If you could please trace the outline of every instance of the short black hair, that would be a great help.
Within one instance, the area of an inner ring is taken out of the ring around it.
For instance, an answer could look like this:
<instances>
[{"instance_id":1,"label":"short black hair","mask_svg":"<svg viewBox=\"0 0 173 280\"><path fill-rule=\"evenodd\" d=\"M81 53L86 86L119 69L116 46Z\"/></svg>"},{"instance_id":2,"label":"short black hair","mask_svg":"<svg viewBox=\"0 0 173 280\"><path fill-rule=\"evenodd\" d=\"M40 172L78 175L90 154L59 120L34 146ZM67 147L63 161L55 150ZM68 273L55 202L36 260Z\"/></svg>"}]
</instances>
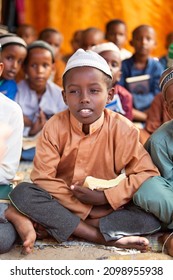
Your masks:
<instances>
[{"instance_id":1,"label":"short black hair","mask_svg":"<svg viewBox=\"0 0 173 280\"><path fill-rule=\"evenodd\" d=\"M109 31L109 30L112 26L122 24L126 26L126 25L125 21L124 21L120 19L112 19L114 20L109 20L111 21L107 22L106 27L106 32Z\"/></svg>"},{"instance_id":2,"label":"short black hair","mask_svg":"<svg viewBox=\"0 0 173 280\"><path fill-rule=\"evenodd\" d=\"M57 29L53 28L46 28L41 31L40 32L38 36L39 41L40 40L44 40L48 37L50 33L53 33L61 35L61 34Z\"/></svg>"},{"instance_id":3,"label":"short black hair","mask_svg":"<svg viewBox=\"0 0 173 280\"><path fill-rule=\"evenodd\" d=\"M137 26L132 32L132 38L134 38L140 29L146 28L150 28L154 30L155 31L154 27L150 25L144 24Z\"/></svg>"}]
</instances>

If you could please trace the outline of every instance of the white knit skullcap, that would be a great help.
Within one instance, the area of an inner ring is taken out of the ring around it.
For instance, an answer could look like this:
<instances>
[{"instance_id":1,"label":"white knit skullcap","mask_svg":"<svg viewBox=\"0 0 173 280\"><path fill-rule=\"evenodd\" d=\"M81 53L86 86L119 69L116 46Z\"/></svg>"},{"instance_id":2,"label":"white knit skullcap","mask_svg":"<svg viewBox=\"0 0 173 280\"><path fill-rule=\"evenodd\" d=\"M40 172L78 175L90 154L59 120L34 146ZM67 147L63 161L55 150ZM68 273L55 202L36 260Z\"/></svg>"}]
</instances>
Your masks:
<instances>
[{"instance_id":1,"label":"white knit skullcap","mask_svg":"<svg viewBox=\"0 0 173 280\"><path fill-rule=\"evenodd\" d=\"M1 48L2 48L7 45L14 44L20 45L26 48L27 46L26 42L20 37L16 35L11 33L6 33L8 34L4 34L0 35L0 40Z\"/></svg>"},{"instance_id":2,"label":"white knit skullcap","mask_svg":"<svg viewBox=\"0 0 173 280\"><path fill-rule=\"evenodd\" d=\"M120 51L119 49L114 43L110 42L106 42L104 43L103 43L96 45L91 48L91 50L99 54L105 51L114 51L119 54L120 57Z\"/></svg>"},{"instance_id":3,"label":"white knit skullcap","mask_svg":"<svg viewBox=\"0 0 173 280\"><path fill-rule=\"evenodd\" d=\"M66 72L73 68L86 66L93 67L100 70L101 71L112 78L112 74L111 73L110 68L105 59L95 52L88 50L78 49L69 59L66 65L63 75L64 76Z\"/></svg>"}]
</instances>

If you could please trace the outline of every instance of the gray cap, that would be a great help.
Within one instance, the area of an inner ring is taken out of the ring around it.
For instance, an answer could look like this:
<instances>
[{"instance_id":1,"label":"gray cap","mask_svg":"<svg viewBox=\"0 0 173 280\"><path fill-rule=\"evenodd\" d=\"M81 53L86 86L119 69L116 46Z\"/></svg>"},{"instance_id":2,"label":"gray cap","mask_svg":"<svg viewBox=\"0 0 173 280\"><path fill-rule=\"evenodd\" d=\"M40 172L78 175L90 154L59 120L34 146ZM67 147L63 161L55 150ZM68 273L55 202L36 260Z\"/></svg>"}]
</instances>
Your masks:
<instances>
[{"instance_id":1,"label":"gray cap","mask_svg":"<svg viewBox=\"0 0 173 280\"><path fill-rule=\"evenodd\" d=\"M0 40L1 48L2 48L7 45L14 44L20 45L26 48L27 46L26 42L20 37L12 33L7 33L9 34L4 34L0 35Z\"/></svg>"},{"instance_id":2,"label":"gray cap","mask_svg":"<svg viewBox=\"0 0 173 280\"><path fill-rule=\"evenodd\" d=\"M42 48L48 50L51 54L53 62L55 61L55 58L54 51L51 45L48 43L42 40L37 40L28 45L27 50L28 48L28 51L35 48Z\"/></svg>"}]
</instances>

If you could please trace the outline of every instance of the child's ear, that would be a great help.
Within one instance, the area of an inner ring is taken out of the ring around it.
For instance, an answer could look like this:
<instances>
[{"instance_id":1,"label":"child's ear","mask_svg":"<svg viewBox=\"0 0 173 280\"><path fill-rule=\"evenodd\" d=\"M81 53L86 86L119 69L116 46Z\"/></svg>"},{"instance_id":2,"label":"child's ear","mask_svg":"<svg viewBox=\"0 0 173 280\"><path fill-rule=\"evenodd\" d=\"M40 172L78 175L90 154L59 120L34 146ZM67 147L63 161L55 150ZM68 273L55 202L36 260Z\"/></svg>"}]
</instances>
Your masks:
<instances>
[{"instance_id":1,"label":"child's ear","mask_svg":"<svg viewBox=\"0 0 173 280\"><path fill-rule=\"evenodd\" d=\"M109 88L107 100L106 104L109 104L112 100L114 96L115 92L114 88L111 88L110 90Z\"/></svg>"},{"instance_id":2,"label":"child's ear","mask_svg":"<svg viewBox=\"0 0 173 280\"><path fill-rule=\"evenodd\" d=\"M1 77L4 67L4 65L1 61L0 63L0 75Z\"/></svg>"},{"instance_id":3,"label":"child's ear","mask_svg":"<svg viewBox=\"0 0 173 280\"><path fill-rule=\"evenodd\" d=\"M68 105L67 103L66 94L64 90L62 90L62 94L63 98L65 104Z\"/></svg>"}]
</instances>

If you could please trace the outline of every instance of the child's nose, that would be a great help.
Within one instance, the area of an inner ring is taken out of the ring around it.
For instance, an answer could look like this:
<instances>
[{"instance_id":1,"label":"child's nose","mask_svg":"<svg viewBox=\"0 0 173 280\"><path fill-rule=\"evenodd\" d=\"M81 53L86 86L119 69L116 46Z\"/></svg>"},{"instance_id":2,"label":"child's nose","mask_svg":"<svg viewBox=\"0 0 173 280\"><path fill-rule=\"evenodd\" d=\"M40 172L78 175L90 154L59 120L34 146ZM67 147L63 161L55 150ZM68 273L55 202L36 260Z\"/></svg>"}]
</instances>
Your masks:
<instances>
[{"instance_id":1,"label":"child's nose","mask_svg":"<svg viewBox=\"0 0 173 280\"><path fill-rule=\"evenodd\" d=\"M13 61L13 68L17 69L18 67L18 62L17 61Z\"/></svg>"},{"instance_id":2,"label":"child's nose","mask_svg":"<svg viewBox=\"0 0 173 280\"><path fill-rule=\"evenodd\" d=\"M88 95L87 91L82 91L81 96L80 102L83 103L89 103L90 102L89 93Z\"/></svg>"}]
</instances>

